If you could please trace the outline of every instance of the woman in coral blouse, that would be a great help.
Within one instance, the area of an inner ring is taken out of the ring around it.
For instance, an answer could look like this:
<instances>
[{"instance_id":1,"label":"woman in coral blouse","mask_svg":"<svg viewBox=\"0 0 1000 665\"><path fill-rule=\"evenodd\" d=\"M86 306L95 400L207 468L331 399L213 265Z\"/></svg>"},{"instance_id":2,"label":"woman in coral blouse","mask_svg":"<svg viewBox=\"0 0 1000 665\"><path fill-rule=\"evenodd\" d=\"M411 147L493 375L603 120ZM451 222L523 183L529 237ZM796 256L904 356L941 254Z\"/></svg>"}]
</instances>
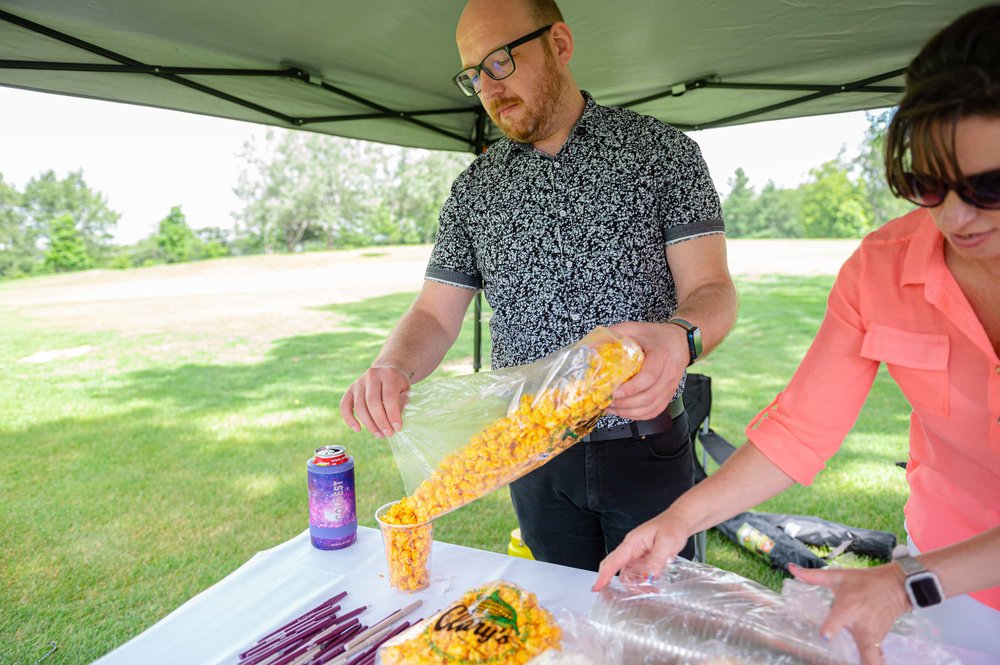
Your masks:
<instances>
[{"instance_id":1,"label":"woman in coral blouse","mask_svg":"<svg viewBox=\"0 0 1000 665\"><path fill-rule=\"evenodd\" d=\"M909 459L906 472L911 491L904 513L911 555L879 567L857 570L792 570L797 579L831 588L835 604L820 631L829 636L844 628L852 633L865 664L882 662L880 642L900 615L919 606L942 628L943 642L1000 656L1000 5L991 5L965 14L930 40L906 70L906 92L887 131L887 177L892 191L921 207L868 235L842 268L829 297L827 313L816 338L788 386L747 426L747 442L716 473L683 496L665 512L635 529L602 563L595 590L601 589L617 571L657 576L691 536L767 499L795 483L809 484L839 447L857 417L882 362L911 404Z\"/></svg>"}]
</instances>

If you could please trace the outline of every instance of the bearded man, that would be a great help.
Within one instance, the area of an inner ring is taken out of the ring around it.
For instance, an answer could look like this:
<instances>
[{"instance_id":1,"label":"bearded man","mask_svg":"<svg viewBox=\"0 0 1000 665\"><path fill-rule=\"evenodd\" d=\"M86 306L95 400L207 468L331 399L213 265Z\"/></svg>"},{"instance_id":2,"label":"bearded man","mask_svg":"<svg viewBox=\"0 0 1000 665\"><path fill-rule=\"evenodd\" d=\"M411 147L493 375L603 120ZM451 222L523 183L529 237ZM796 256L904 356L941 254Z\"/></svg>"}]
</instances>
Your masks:
<instances>
[{"instance_id":1,"label":"bearded man","mask_svg":"<svg viewBox=\"0 0 1000 665\"><path fill-rule=\"evenodd\" d=\"M574 51L573 35L556 4L549 0L470 0L459 19L456 38L463 69L452 79L465 95L476 96L505 137L494 144L457 178L441 211L438 235L419 297L394 329L371 367L348 389L341 402L342 417L357 432L363 426L381 439L402 429L402 394L434 370L458 336L465 312L479 288L491 306L492 368L527 364L580 339L597 326L608 326L638 343L646 354L642 370L615 392L613 405L588 437L509 487L523 538L537 560L593 570L630 530L664 510L693 483L693 457L681 395L687 366L720 343L735 321L736 293L727 266L724 228L718 196L696 143L674 128L628 110L601 106L577 85L568 67ZM693 542L681 554L692 556Z\"/></svg>"}]
</instances>

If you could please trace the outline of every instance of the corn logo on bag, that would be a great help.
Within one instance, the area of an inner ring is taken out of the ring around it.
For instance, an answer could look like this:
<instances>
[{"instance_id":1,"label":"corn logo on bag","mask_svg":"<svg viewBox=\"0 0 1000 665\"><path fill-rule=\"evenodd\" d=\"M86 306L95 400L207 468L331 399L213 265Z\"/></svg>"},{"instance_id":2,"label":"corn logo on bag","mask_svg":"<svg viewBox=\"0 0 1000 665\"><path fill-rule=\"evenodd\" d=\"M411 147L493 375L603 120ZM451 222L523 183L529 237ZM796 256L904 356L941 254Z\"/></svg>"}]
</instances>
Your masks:
<instances>
[{"instance_id":1,"label":"corn logo on bag","mask_svg":"<svg viewBox=\"0 0 1000 665\"><path fill-rule=\"evenodd\" d=\"M551 648L560 648L561 631L550 613L539 605L534 595L509 582L497 581L468 591L447 608L410 628L386 643L379 652L383 665L427 664L479 665L488 663L500 665L525 663L536 655Z\"/></svg>"},{"instance_id":2,"label":"corn logo on bag","mask_svg":"<svg viewBox=\"0 0 1000 665\"><path fill-rule=\"evenodd\" d=\"M640 346L607 328L598 328L578 342L528 365L428 382L413 388L403 414L403 429L389 440L408 495L386 515L393 523L406 524L426 522L478 498L531 472L590 432L612 400L612 392L640 369L643 355Z\"/></svg>"}]
</instances>

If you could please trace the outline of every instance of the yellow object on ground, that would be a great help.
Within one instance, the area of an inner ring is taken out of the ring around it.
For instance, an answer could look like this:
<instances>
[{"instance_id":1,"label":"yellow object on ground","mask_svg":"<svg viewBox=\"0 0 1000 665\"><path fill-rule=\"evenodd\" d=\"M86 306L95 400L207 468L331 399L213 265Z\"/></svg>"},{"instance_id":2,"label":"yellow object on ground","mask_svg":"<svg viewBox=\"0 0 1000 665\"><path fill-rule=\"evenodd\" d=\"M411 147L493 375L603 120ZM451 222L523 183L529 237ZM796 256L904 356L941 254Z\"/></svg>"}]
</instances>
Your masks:
<instances>
[{"instance_id":1,"label":"yellow object on ground","mask_svg":"<svg viewBox=\"0 0 1000 665\"><path fill-rule=\"evenodd\" d=\"M508 546L508 555L528 559L534 559L533 555L528 547L521 538L521 533L519 528L516 528L511 531L510 540Z\"/></svg>"}]
</instances>

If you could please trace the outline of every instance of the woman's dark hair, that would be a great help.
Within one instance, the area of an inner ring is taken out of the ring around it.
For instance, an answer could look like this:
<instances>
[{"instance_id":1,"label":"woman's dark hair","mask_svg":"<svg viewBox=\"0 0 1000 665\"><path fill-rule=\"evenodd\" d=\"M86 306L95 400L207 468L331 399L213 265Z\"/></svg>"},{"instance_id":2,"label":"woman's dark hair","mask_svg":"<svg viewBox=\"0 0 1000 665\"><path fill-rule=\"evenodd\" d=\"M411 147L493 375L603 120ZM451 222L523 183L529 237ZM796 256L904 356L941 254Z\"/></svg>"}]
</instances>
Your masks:
<instances>
[{"instance_id":1,"label":"woman's dark hair","mask_svg":"<svg viewBox=\"0 0 1000 665\"><path fill-rule=\"evenodd\" d=\"M954 148L955 129L958 121L970 116L1000 117L1000 4L991 4L966 13L931 38L907 68L905 93L887 129L885 162L888 185L895 195L907 197L912 195L903 174L911 169L915 150L919 155L921 173L949 180L961 179L962 175L958 166Z\"/></svg>"}]
</instances>

